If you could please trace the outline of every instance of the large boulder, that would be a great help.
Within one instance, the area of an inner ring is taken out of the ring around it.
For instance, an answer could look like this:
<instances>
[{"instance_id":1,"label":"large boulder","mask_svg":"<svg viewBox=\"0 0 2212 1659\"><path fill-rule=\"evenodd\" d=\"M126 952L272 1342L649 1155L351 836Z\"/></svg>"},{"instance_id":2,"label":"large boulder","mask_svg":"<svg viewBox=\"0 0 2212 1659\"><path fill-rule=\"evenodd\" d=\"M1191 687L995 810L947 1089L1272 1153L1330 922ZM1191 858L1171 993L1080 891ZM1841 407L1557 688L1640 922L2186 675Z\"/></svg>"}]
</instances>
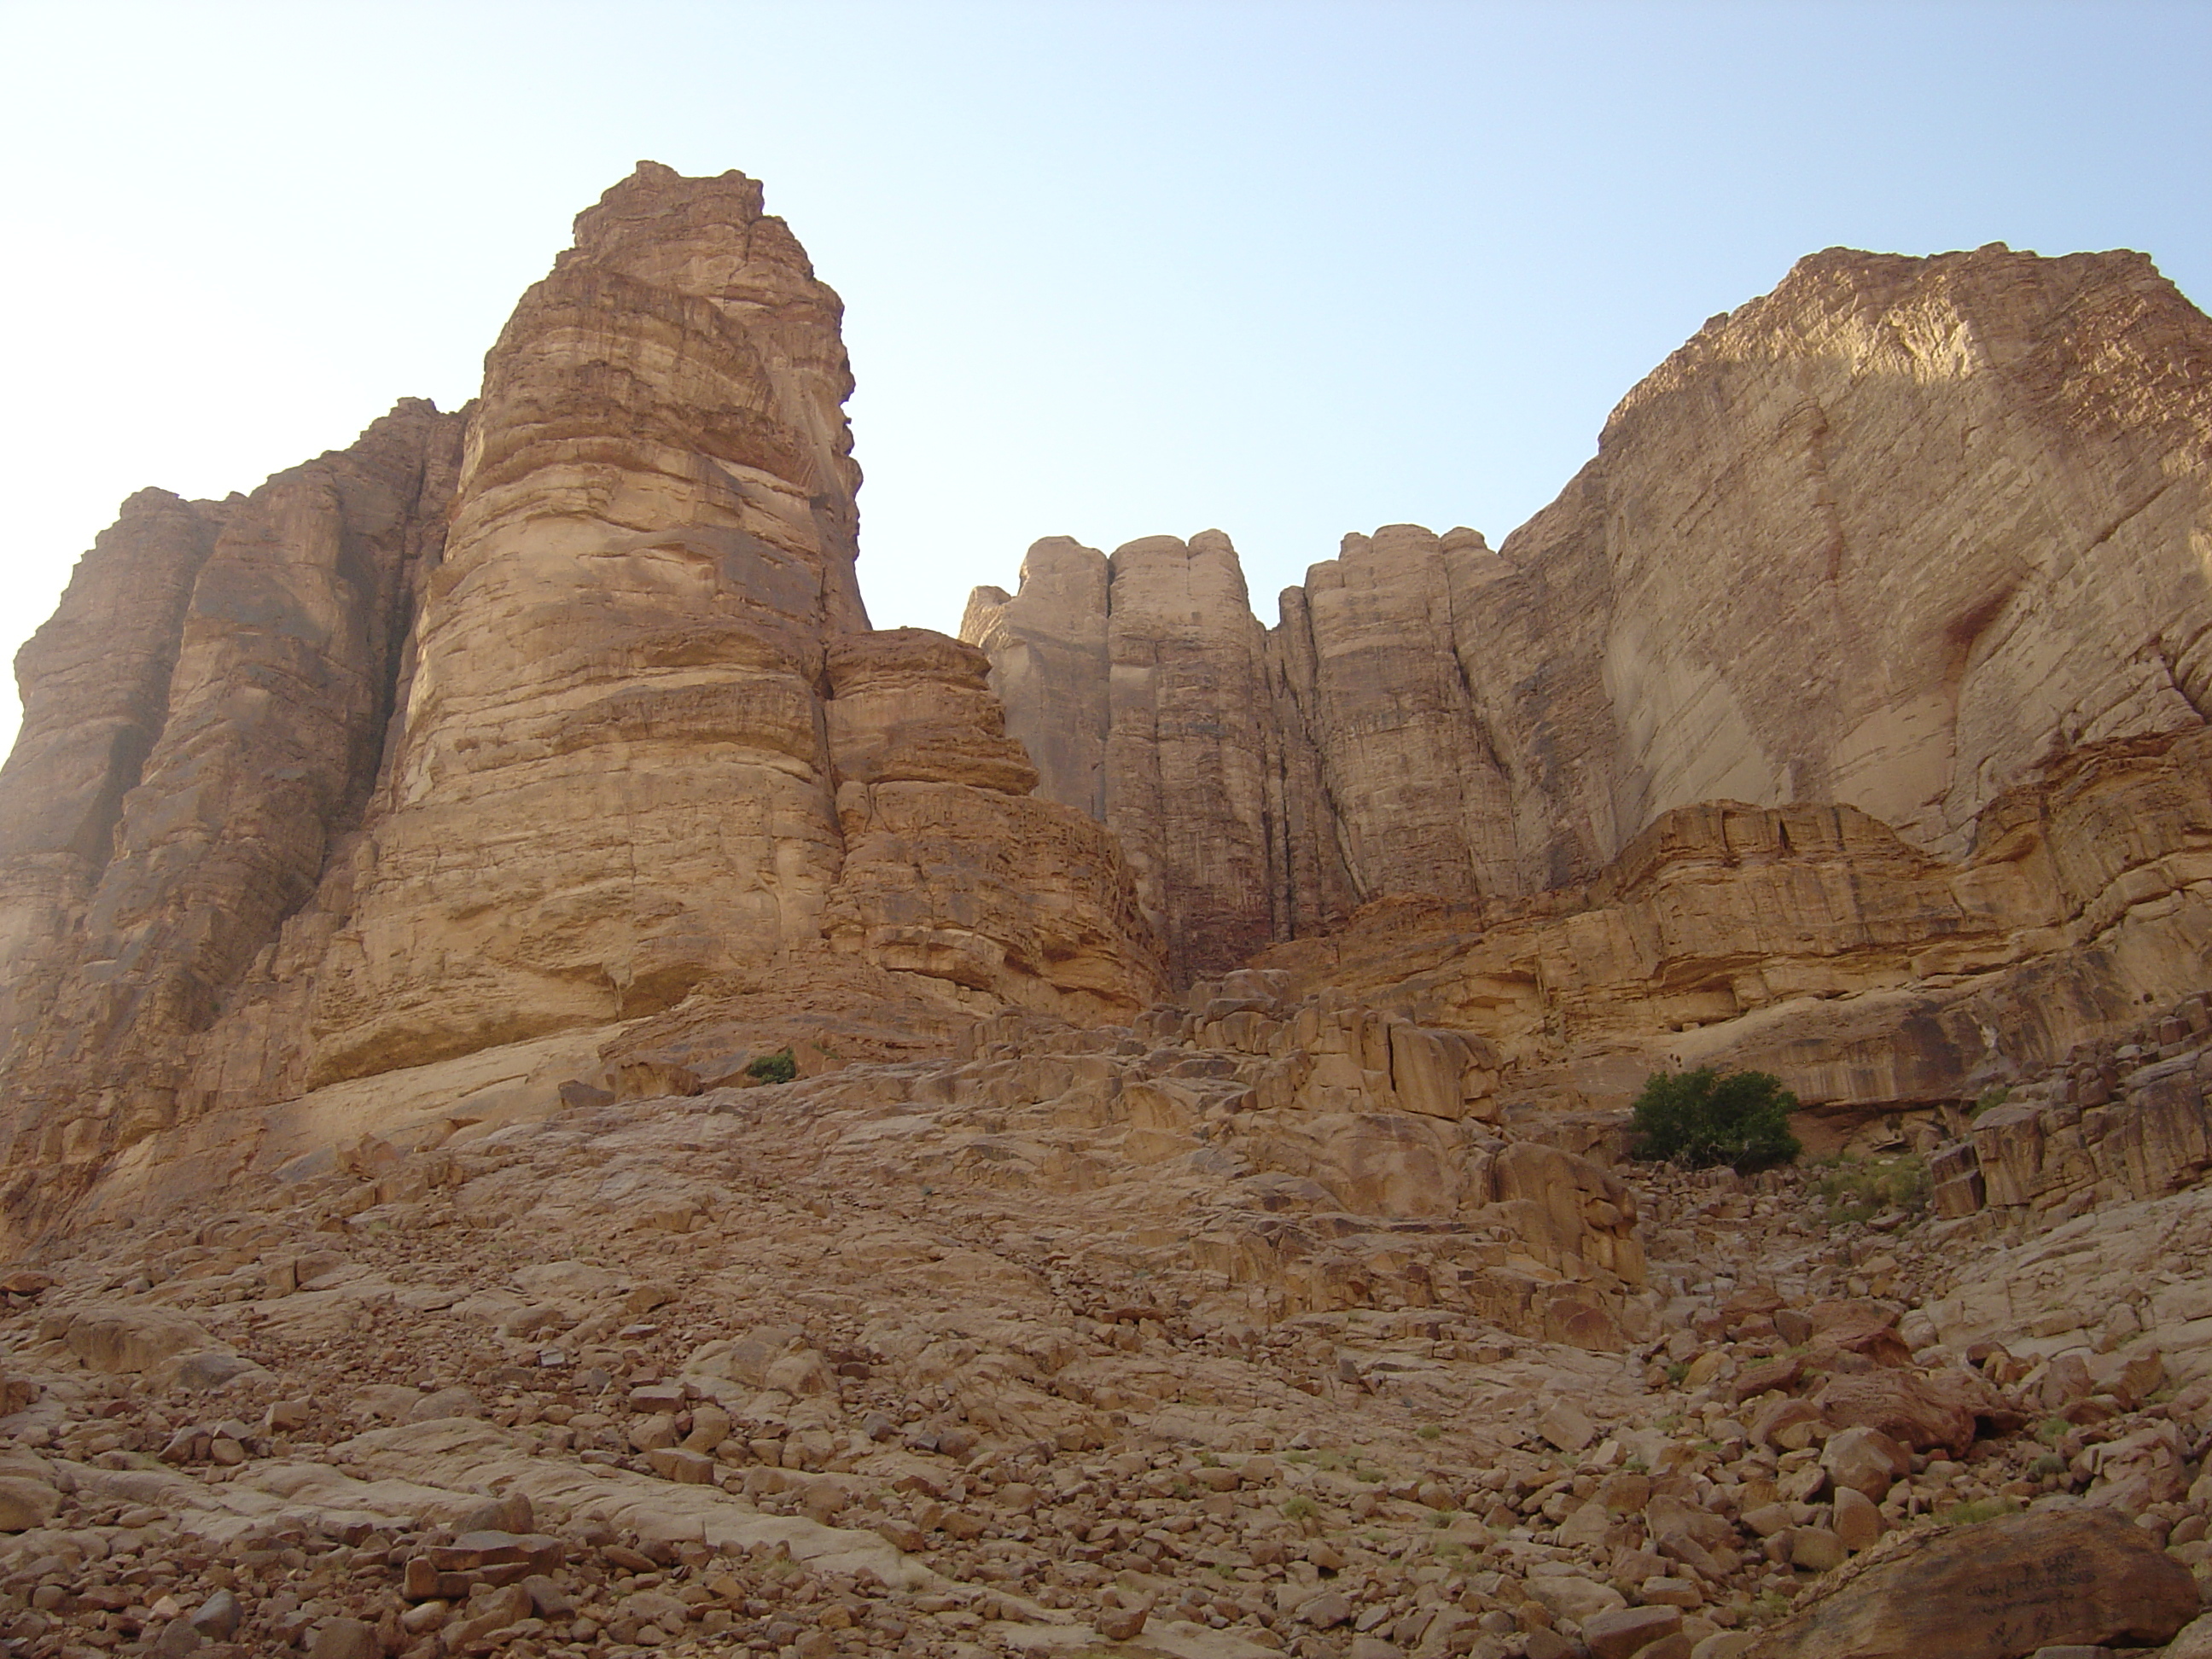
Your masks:
<instances>
[{"instance_id":1,"label":"large boulder","mask_svg":"<svg viewBox=\"0 0 2212 1659\"><path fill-rule=\"evenodd\" d=\"M2018 1659L2051 1646L2164 1644L2197 1615L2199 1597L2191 1572L2164 1553L2147 1533L2106 1512L2045 1510L1970 1526L1898 1533L1837 1574L1831 1589L1802 1612L1764 1633L1743 1659Z\"/></svg>"}]
</instances>

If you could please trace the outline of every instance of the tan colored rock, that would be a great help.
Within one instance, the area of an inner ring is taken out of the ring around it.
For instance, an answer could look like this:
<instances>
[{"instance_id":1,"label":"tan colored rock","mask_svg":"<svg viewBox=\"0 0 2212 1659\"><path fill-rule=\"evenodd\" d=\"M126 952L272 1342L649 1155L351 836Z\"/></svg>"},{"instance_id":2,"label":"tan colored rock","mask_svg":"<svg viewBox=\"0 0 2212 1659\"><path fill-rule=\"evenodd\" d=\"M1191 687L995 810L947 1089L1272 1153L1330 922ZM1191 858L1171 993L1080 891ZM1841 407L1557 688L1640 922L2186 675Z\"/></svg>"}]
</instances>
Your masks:
<instances>
[{"instance_id":1,"label":"tan colored rock","mask_svg":"<svg viewBox=\"0 0 2212 1659\"><path fill-rule=\"evenodd\" d=\"M1847 1550L1856 1553L1870 1547L1887 1532L1887 1523L1872 1497L1855 1488L1843 1486L1836 1491L1833 1499L1833 1529Z\"/></svg>"},{"instance_id":2,"label":"tan colored rock","mask_svg":"<svg viewBox=\"0 0 2212 1659\"><path fill-rule=\"evenodd\" d=\"M1867 1374L1837 1376L1826 1385L1814 1401L1832 1428L1871 1428L1899 1444L1916 1449L1942 1448L1961 1456L1975 1437L1978 1413L2002 1413L2008 1410L1979 1380L1965 1372L1931 1375L1903 1370L1880 1370Z\"/></svg>"},{"instance_id":3,"label":"tan colored rock","mask_svg":"<svg viewBox=\"0 0 2212 1659\"><path fill-rule=\"evenodd\" d=\"M1835 1487L1852 1492L1878 1504L1887 1493L1893 1482L1911 1474L1911 1455L1905 1448L1875 1427L1853 1425L1832 1435L1822 1447L1820 1462Z\"/></svg>"},{"instance_id":4,"label":"tan colored rock","mask_svg":"<svg viewBox=\"0 0 2212 1659\"><path fill-rule=\"evenodd\" d=\"M110 1374L144 1372L180 1355L218 1346L203 1325L181 1313L150 1308L124 1305L91 1306L73 1310L57 1322L57 1334L87 1369Z\"/></svg>"},{"instance_id":5,"label":"tan colored rock","mask_svg":"<svg viewBox=\"0 0 2212 1659\"><path fill-rule=\"evenodd\" d=\"M125 799L162 728L184 617L198 574L210 555L228 510L217 503L185 501L165 491L145 489L124 502L120 518L82 558L56 612L19 653L15 667L26 696L20 732L0 780L9 809L0 818L0 1033L12 1034L21 1018L37 1018L55 992L64 951L108 858Z\"/></svg>"},{"instance_id":6,"label":"tan colored rock","mask_svg":"<svg viewBox=\"0 0 2212 1659\"><path fill-rule=\"evenodd\" d=\"M61 1494L52 1486L41 1480L11 1475L0 1477L0 1532L19 1532L46 1525L55 1516L61 1504Z\"/></svg>"},{"instance_id":7,"label":"tan colored rock","mask_svg":"<svg viewBox=\"0 0 2212 1659\"><path fill-rule=\"evenodd\" d=\"M2205 514L2206 392L2190 368L2212 345L2212 326L2136 254L2039 258L1996 246L1920 261L1832 249L1802 260L1775 292L1714 321L1623 399L1584 473L1494 553L1474 533L1389 526L1290 589L1266 650L1281 691L1254 747L1287 802L1318 784L1334 808L1286 824L1315 862L1340 848L1351 892L1461 899L1545 890L1594 874L1664 811L1706 801L1839 801L1899 827L1913 844L1956 858L1970 848L1978 816L2053 754L2087 742L2197 728L2208 673L2199 641L2212 594L2184 547ZM1096 651L1028 652L1004 690L1043 711L1096 706L1056 676L1097 677ZM1235 614L1179 623L1202 656L1188 677L1220 686L1242 675L1251 648ZM1006 617L1096 605L1042 580L1033 602L982 595L972 637L1022 638ZM1276 938L1316 931L1340 915L1323 881L1315 923L1286 911ZM1160 830L1133 799L1115 827L1140 842ZM1241 612L1241 581L1190 592ZM2057 453L2083 471L2078 489L2035 459ZM1237 690L1215 703L1246 719L1259 703ZM2167 644L2149 660L2136 648L2144 629ZM1237 790L1199 784L1222 811ZM1066 718L1021 711L1021 731ZM1042 630L1070 640L1096 628Z\"/></svg>"},{"instance_id":8,"label":"tan colored rock","mask_svg":"<svg viewBox=\"0 0 2212 1659\"><path fill-rule=\"evenodd\" d=\"M70 876L41 902L61 933L11 994L40 998L42 1015L9 1058L18 1161L56 1167L40 1197L51 1203L64 1165L85 1167L191 1113L188 1044L242 993L260 954L314 892L332 845L356 824L374 782L410 604L437 556L460 436L459 419L407 399L349 448L305 464L217 510L133 499L112 557L87 561L48 643L34 642L25 667L57 683L32 689L22 759L5 775L3 811L26 857ZM252 1032L229 1062L258 1087L298 1041L295 1009L283 1030ZM112 676L79 659L94 635L113 629L121 654ZM119 576L144 591L121 611L104 593ZM95 751L112 754L100 777L83 771Z\"/></svg>"},{"instance_id":9,"label":"tan colored rock","mask_svg":"<svg viewBox=\"0 0 2212 1659\"><path fill-rule=\"evenodd\" d=\"M853 573L857 527L838 302L743 175L690 180L649 162L578 220L577 243L524 301L488 359L484 394L465 422L407 402L346 452L313 462L221 508L138 497L26 664L33 714L0 800L0 1017L37 1014L9 1061L19 1168L16 1207L29 1212L75 1198L115 1153L153 1132L193 1124L189 1157L230 1158L245 1128L221 1116L337 1083L669 1012L696 990L710 1014L763 972L775 988L744 1012L865 1055L844 1025L884 1011L921 1047L1006 1003L1085 1024L1132 1016L1158 993L1158 947L1115 847L1089 818L1029 795L1035 781L968 647L917 629L870 635Z\"/></svg>"},{"instance_id":10,"label":"tan colored rock","mask_svg":"<svg viewBox=\"0 0 2212 1659\"><path fill-rule=\"evenodd\" d=\"M1595 1659L1632 1659L1633 1656L1648 1651L1653 1644L1680 1633L1683 1620L1680 1609L1668 1606L1644 1606L1601 1613L1583 1621L1583 1640Z\"/></svg>"}]
</instances>

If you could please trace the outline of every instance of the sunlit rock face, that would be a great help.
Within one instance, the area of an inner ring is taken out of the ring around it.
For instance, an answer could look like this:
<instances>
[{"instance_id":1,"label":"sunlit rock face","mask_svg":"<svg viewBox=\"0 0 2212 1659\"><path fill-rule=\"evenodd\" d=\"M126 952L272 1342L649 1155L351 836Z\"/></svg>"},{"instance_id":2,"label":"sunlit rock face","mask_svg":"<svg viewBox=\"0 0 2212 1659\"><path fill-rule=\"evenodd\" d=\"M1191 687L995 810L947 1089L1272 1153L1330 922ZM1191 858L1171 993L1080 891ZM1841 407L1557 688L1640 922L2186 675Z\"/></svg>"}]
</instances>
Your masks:
<instances>
[{"instance_id":1,"label":"sunlit rock face","mask_svg":"<svg viewBox=\"0 0 2212 1659\"><path fill-rule=\"evenodd\" d=\"M137 496L20 663L30 715L0 798L0 1012L17 1033L8 1062L19 1163L88 1179L106 1158L184 1121L571 1031L606 1031L771 975L781 1019L910 1006L912 1030L936 1034L1008 1005L1086 1022L1133 1015L1158 989L1158 948L1113 840L1086 817L1040 799L972 647L918 629L871 634L854 575L858 523L838 300L743 174L695 180L647 162L577 220L575 244L525 297L487 360L483 398L458 416L406 402L357 443L222 505Z\"/></svg>"},{"instance_id":2,"label":"sunlit rock face","mask_svg":"<svg viewBox=\"0 0 2212 1659\"><path fill-rule=\"evenodd\" d=\"M1243 615L1233 554L1209 532L1206 589L1154 575L1155 542L1118 552L1100 581L1068 543L1039 543L1016 594L980 589L968 623L1054 798L1087 807L1121 836L1171 940L1218 935L1222 848L1261 875L1275 938L1325 931L1361 902L1391 894L1507 905L1592 876L1664 811L1707 800L1843 803L1884 821L1913 846L1949 859L1966 854L1990 801L2081 744L2198 727L2211 686L2212 325L2137 253L2039 258L1996 246L1922 260L1834 250L1804 259L1774 292L1712 322L1623 399L1590 462L1559 497L1493 552L1475 532L1397 526L1358 537L1282 596L1279 625L1262 635ZM1168 767L1152 684L1168 678L1242 757L1237 765Z\"/></svg>"},{"instance_id":3,"label":"sunlit rock face","mask_svg":"<svg viewBox=\"0 0 2212 1659\"><path fill-rule=\"evenodd\" d=\"M577 221L577 244L524 300L488 359L444 561L428 598L386 814L359 850L353 923L333 943L313 1012L315 1080L440 1058L494 1042L667 1007L700 979L815 936L842 855L819 693L826 639L866 626L853 573L857 479L841 405L852 384L838 332L840 307L781 221L763 216L759 185L738 175L695 181L644 167Z\"/></svg>"}]
</instances>

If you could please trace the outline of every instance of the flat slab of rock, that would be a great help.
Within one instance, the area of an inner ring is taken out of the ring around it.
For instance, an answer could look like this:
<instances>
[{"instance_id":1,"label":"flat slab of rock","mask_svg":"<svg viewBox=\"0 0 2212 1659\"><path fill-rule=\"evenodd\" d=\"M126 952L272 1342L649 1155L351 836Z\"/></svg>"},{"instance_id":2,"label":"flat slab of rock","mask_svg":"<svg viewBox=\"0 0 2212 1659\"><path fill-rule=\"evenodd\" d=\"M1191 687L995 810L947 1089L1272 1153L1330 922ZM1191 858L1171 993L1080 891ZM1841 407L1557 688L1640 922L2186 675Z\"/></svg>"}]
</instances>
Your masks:
<instances>
[{"instance_id":1,"label":"flat slab of rock","mask_svg":"<svg viewBox=\"0 0 2212 1659\"><path fill-rule=\"evenodd\" d=\"M2146 1533L2111 1515L2095 1511L2041 1511L1970 1526L1896 1534L1837 1576L1835 1588L1803 1612L1763 1634L1744 1659L2021 1659L2051 1645L2165 1643L2197 1615L2199 1597L2191 1573L2164 1553Z\"/></svg>"}]
</instances>

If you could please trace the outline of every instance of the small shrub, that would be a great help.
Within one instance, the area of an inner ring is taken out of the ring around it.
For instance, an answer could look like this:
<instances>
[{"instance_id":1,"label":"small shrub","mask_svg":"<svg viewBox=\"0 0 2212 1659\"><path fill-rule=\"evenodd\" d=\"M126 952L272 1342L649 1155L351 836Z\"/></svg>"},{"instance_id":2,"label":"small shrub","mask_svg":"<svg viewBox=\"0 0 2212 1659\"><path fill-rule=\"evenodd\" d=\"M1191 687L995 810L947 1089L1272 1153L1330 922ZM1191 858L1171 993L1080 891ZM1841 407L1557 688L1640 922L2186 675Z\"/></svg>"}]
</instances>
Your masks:
<instances>
[{"instance_id":1,"label":"small shrub","mask_svg":"<svg viewBox=\"0 0 2212 1659\"><path fill-rule=\"evenodd\" d=\"M1992 1085L1982 1092L1968 1109L1968 1117L1972 1118L2006 1102L2009 1096L2009 1087L2003 1085Z\"/></svg>"},{"instance_id":2,"label":"small shrub","mask_svg":"<svg viewBox=\"0 0 2212 1659\"><path fill-rule=\"evenodd\" d=\"M1694 1169L1726 1164L1744 1174L1788 1162L1800 1152L1800 1143L1789 1129L1786 1117L1796 1106L1796 1097L1772 1075L1754 1071L1723 1074L1706 1066L1679 1074L1662 1072L1651 1074L1635 1103L1632 1127L1639 1138L1636 1154L1647 1160L1675 1162Z\"/></svg>"},{"instance_id":3,"label":"small shrub","mask_svg":"<svg viewBox=\"0 0 2212 1659\"><path fill-rule=\"evenodd\" d=\"M787 1047L777 1052L756 1058L745 1068L745 1075L762 1084L780 1084L790 1082L795 1078L797 1070L795 1056L792 1048Z\"/></svg>"},{"instance_id":4,"label":"small shrub","mask_svg":"<svg viewBox=\"0 0 2212 1659\"><path fill-rule=\"evenodd\" d=\"M1440 1425L1433 1423L1421 1425L1418 1431L1419 1437L1425 1441L1434 1441L1441 1438L1443 1431Z\"/></svg>"},{"instance_id":5,"label":"small shrub","mask_svg":"<svg viewBox=\"0 0 2212 1659\"><path fill-rule=\"evenodd\" d=\"M1315 1517L1318 1513L1318 1507L1313 1499L1301 1493L1287 1498L1281 1506L1281 1511L1287 1519L1296 1522L1302 1522Z\"/></svg>"},{"instance_id":6,"label":"small shrub","mask_svg":"<svg viewBox=\"0 0 2212 1659\"><path fill-rule=\"evenodd\" d=\"M1861 1160L1836 1160L1820 1166L1825 1172L1813 1183L1815 1194L1825 1200L1830 1225L1863 1222L1885 1211L1894 1208L1916 1216L1925 1212L1932 1187L1924 1161L1914 1155L1899 1155Z\"/></svg>"}]
</instances>

